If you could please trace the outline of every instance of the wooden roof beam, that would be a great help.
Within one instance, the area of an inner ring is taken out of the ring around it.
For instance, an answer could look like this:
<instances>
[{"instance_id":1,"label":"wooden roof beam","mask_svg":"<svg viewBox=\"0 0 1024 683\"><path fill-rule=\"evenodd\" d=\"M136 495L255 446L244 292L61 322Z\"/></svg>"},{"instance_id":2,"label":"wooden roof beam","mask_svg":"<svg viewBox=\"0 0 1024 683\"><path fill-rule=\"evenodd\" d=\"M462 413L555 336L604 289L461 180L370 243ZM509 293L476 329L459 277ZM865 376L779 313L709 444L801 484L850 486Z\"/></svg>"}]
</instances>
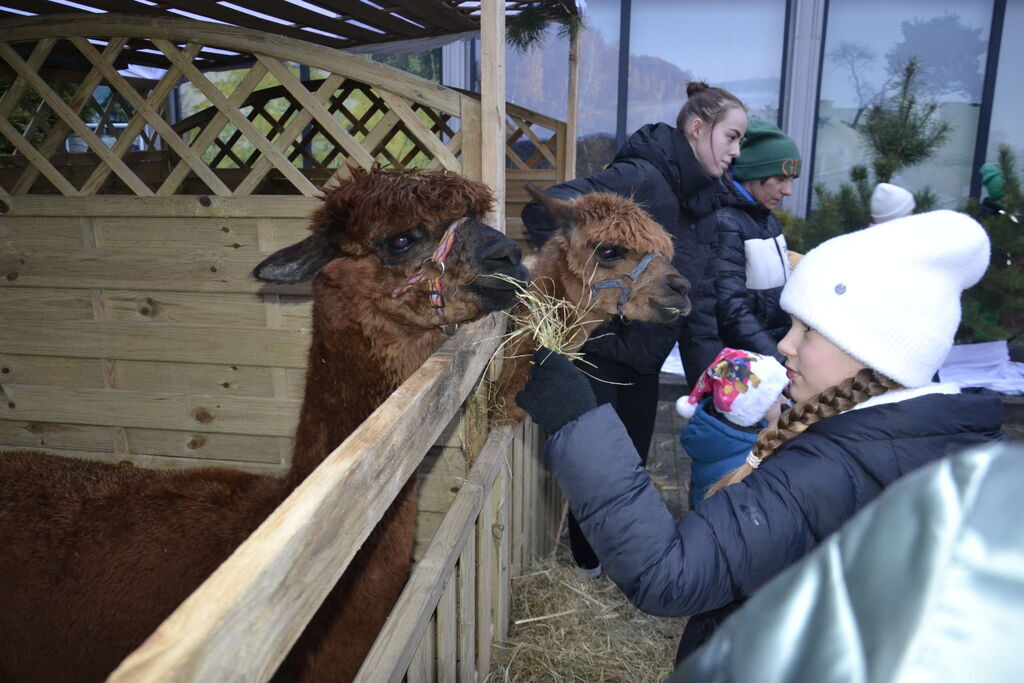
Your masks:
<instances>
[{"instance_id":1,"label":"wooden roof beam","mask_svg":"<svg viewBox=\"0 0 1024 683\"><path fill-rule=\"evenodd\" d=\"M422 24L427 28L434 26L455 31L467 31L479 28L478 24L469 17L443 2L424 2L420 0L391 0L385 5L394 6L398 13Z\"/></svg>"}]
</instances>

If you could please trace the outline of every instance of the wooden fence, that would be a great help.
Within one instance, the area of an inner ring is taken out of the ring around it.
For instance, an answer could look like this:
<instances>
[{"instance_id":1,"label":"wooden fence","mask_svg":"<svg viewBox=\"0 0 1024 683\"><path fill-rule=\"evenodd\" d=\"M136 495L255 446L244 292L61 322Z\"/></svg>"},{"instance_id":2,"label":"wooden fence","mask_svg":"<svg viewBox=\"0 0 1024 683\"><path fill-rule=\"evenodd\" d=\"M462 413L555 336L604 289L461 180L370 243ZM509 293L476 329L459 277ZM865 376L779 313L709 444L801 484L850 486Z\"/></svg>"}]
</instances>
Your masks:
<instances>
[{"instance_id":1,"label":"wooden fence","mask_svg":"<svg viewBox=\"0 0 1024 683\"><path fill-rule=\"evenodd\" d=\"M288 469L310 335L308 287L258 285L246 275L266 255L301 238L319 185L331 183L348 165L448 169L477 179L482 174L479 100L384 66L300 41L185 20L107 15L6 20L0 35L0 306L0 449L28 447L70 457L127 461L151 468L218 464L277 475ZM488 431L485 418L488 365L501 323L496 316L455 337L343 444L115 675L114 679L251 680L267 678L404 481L420 466L421 500L415 574L369 665L367 681L387 677L420 680L484 677L492 641L504 633L509 607L509 577L551 547L560 511L556 492L538 460L538 436L532 427ZM564 124L509 106L507 152L510 188L520 185L516 172L542 185L560 179ZM126 78L115 64L125 44L158 51L170 67L153 79ZM229 75L203 73L202 57L215 49L249 56L248 66ZM85 73L50 68L51 56L89 64ZM339 492L368 486L389 481L388 488L344 501Z\"/></svg>"}]
</instances>

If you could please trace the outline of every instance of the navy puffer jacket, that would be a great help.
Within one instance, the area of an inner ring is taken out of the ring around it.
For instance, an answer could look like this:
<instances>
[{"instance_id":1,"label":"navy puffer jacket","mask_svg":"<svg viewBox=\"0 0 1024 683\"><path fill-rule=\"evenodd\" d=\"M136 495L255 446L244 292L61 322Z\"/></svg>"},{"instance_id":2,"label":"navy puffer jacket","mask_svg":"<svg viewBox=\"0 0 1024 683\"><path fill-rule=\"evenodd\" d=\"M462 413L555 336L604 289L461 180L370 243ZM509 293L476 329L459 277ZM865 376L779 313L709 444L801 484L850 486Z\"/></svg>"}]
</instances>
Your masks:
<instances>
[{"instance_id":1,"label":"navy puffer jacket","mask_svg":"<svg viewBox=\"0 0 1024 683\"><path fill-rule=\"evenodd\" d=\"M613 335L607 335L592 352L623 364L641 374L657 373L678 337L686 375L696 377L707 367L721 348L717 333L713 276L714 230L710 225L701 234L697 224L719 208L724 185L705 174L684 137L676 128L664 123L644 125L633 134L604 171L589 177L574 179L547 189L544 193L563 200L592 192L610 192L631 198L651 214L673 238L675 253L673 264L690 283L691 314L673 324L633 323L627 329L612 327ZM531 202L522 210L522 220L534 243L541 247L558 229L538 203Z\"/></svg>"},{"instance_id":2,"label":"navy puffer jacket","mask_svg":"<svg viewBox=\"0 0 1024 683\"><path fill-rule=\"evenodd\" d=\"M927 463L974 445L1002 438L1002 405L998 395L981 389L957 394L929 394L863 407L821 421L788 442L744 480L703 501L677 523L656 490L613 409L603 404L563 427L547 441L547 457L571 509L606 572L636 606L649 614L677 617L708 614L691 618L686 628L691 637L679 655L685 655L710 634L709 620L718 620L722 609L740 603L769 579L805 555L898 477ZM871 401L894 400L900 391Z\"/></svg>"},{"instance_id":3,"label":"navy puffer jacket","mask_svg":"<svg viewBox=\"0 0 1024 683\"><path fill-rule=\"evenodd\" d=\"M717 276L715 281L717 314L719 334L725 346L774 356L784 362L776 347L790 327L790 319L779 303L779 298L790 271L786 243L778 220L769 210L733 190L713 217L717 238L716 257Z\"/></svg>"}]
</instances>

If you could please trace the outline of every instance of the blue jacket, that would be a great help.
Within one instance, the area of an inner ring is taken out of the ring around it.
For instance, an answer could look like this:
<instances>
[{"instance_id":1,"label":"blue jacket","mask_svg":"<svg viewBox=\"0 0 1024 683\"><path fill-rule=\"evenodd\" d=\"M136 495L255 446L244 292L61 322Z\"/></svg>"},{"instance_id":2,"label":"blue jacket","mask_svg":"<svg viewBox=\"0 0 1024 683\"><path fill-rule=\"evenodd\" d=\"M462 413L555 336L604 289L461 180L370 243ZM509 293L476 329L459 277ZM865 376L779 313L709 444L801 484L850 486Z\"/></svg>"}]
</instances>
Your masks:
<instances>
[{"instance_id":1,"label":"blue jacket","mask_svg":"<svg viewBox=\"0 0 1024 683\"><path fill-rule=\"evenodd\" d=\"M691 509L704 499L708 489L724 475L742 464L755 442L759 431L768 425L763 419L751 432L724 422L709 412L713 399L709 397L700 402L697 409L680 435L680 442L691 461L690 504Z\"/></svg>"},{"instance_id":2,"label":"blue jacket","mask_svg":"<svg viewBox=\"0 0 1024 683\"><path fill-rule=\"evenodd\" d=\"M746 479L702 502L677 523L656 490L611 406L598 406L549 437L546 455L571 509L606 572L636 607L650 614L676 617L696 615L737 605L768 580L806 554L897 478L923 465L977 444L1002 438L1002 403L993 392L970 390L956 395L934 394L852 410L821 421L783 445ZM686 629L700 634L684 650L694 649L715 626L699 616L690 619Z\"/></svg>"}]
</instances>

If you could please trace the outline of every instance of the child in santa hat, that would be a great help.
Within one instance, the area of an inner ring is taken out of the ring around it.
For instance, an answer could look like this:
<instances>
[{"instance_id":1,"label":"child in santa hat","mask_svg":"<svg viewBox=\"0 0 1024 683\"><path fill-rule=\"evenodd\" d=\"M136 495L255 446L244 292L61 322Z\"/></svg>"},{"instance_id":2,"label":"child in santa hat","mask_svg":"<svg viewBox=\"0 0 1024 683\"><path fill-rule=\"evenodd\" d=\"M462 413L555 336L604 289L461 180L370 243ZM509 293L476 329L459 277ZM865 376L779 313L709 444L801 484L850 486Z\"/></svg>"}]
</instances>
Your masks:
<instances>
[{"instance_id":1,"label":"child in santa hat","mask_svg":"<svg viewBox=\"0 0 1024 683\"><path fill-rule=\"evenodd\" d=\"M676 404L677 412L690 420L680 436L680 442L691 459L690 506L695 507L705 496L710 486L731 470L741 465L753 447L759 432L780 415L784 399L783 391L788 384L785 368L773 357L725 347L700 377L689 395L680 397Z\"/></svg>"}]
</instances>

